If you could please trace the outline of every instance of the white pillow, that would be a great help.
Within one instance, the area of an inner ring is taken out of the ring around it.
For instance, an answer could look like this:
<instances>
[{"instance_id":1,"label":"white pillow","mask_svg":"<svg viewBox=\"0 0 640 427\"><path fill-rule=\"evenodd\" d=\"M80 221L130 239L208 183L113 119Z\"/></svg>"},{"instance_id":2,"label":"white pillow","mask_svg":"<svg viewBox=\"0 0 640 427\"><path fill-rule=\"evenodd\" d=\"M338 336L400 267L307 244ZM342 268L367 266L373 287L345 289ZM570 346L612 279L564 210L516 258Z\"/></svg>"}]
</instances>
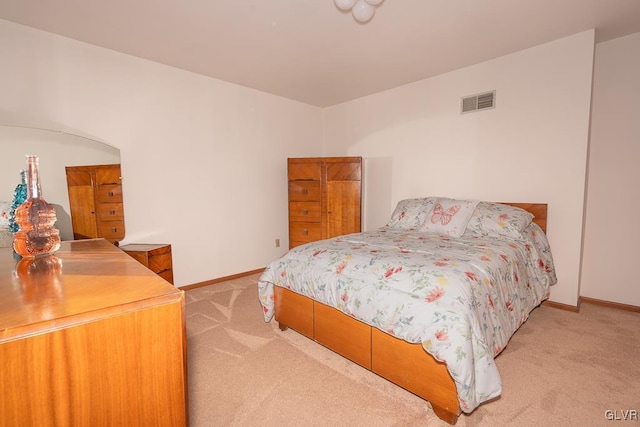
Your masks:
<instances>
[{"instance_id":1,"label":"white pillow","mask_svg":"<svg viewBox=\"0 0 640 427\"><path fill-rule=\"evenodd\" d=\"M460 200L444 198L438 198L434 200L433 208L428 214L421 231L454 237L459 237L463 235L466 229L467 225L477 206L480 201L468 200Z\"/></svg>"},{"instance_id":2,"label":"white pillow","mask_svg":"<svg viewBox=\"0 0 640 427\"><path fill-rule=\"evenodd\" d=\"M409 230L414 229L418 229L422 227L426 219L427 215L432 210L434 199L432 198L414 198L412 199L406 199L399 201L393 213L390 221L386 226L393 228L405 229Z\"/></svg>"},{"instance_id":3,"label":"white pillow","mask_svg":"<svg viewBox=\"0 0 640 427\"><path fill-rule=\"evenodd\" d=\"M480 202L478 205L467 226L467 230L484 236L520 238L522 233L529 225L534 217L534 215L520 208L503 204L487 202Z\"/></svg>"}]
</instances>

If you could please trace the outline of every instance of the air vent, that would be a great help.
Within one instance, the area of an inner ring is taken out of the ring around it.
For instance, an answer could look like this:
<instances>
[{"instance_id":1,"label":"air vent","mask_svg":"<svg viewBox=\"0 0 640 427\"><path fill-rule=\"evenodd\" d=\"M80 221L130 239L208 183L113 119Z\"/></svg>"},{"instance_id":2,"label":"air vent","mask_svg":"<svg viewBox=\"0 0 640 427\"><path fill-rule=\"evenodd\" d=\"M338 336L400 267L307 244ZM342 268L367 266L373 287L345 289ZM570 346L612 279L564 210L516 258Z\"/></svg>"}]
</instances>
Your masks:
<instances>
[{"instance_id":1,"label":"air vent","mask_svg":"<svg viewBox=\"0 0 640 427\"><path fill-rule=\"evenodd\" d=\"M462 98L461 103L461 113L465 113L487 109L495 108L495 90L493 91L484 93L466 97Z\"/></svg>"}]
</instances>

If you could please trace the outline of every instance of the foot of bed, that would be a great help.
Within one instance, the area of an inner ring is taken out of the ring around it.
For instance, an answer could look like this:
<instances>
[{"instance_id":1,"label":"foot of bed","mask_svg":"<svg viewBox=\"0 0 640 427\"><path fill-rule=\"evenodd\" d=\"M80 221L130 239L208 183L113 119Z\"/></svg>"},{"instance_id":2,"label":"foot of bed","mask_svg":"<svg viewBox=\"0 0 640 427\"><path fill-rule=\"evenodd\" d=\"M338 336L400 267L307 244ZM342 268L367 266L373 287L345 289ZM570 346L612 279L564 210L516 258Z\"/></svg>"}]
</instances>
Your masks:
<instances>
[{"instance_id":1,"label":"foot of bed","mask_svg":"<svg viewBox=\"0 0 640 427\"><path fill-rule=\"evenodd\" d=\"M286 331L288 328L288 326L283 324L279 322L278 325L280 330L282 331Z\"/></svg>"},{"instance_id":2,"label":"foot of bed","mask_svg":"<svg viewBox=\"0 0 640 427\"><path fill-rule=\"evenodd\" d=\"M450 411L442 408L438 406L432 404L431 406L435 414L441 419L451 425L455 425L458 419L459 415L460 414L450 412Z\"/></svg>"}]
</instances>

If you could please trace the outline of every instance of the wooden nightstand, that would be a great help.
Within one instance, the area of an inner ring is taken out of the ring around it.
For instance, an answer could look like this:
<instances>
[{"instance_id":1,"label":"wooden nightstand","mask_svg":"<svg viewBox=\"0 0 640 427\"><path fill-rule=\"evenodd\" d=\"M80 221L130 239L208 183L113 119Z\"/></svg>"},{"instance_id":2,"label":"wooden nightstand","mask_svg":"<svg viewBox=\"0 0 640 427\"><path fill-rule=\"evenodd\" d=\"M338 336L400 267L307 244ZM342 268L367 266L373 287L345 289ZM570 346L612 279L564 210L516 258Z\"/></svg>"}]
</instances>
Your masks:
<instances>
[{"instance_id":1,"label":"wooden nightstand","mask_svg":"<svg viewBox=\"0 0 640 427\"><path fill-rule=\"evenodd\" d=\"M169 282L173 284L173 274L171 248L171 244L127 244L119 248L132 257Z\"/></svg>"}]
</instances>

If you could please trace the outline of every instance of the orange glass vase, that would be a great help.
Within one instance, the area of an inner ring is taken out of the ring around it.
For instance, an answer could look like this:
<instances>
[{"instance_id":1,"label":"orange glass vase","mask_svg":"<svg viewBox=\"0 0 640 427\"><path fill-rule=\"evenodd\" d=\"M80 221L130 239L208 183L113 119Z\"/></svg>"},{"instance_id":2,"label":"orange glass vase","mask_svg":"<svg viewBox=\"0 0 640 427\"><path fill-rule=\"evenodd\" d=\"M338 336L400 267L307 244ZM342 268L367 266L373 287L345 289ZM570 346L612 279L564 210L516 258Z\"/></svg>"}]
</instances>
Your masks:
<instances>
[{"instance_id":1,"label":"orange glass vase","mask_svg":"<svg viewBox=\"0 0 640 427\"><path fill-rule=\"evenodd\" d=\"M16 253L23 257L34 257L53 253L60 248L60 239L59 232L54 226L56 219L55 209L43 199L39 175L39 166L38 157L27 155L27 199L15 210L15 219L18 229L14 235L13 247Z\"/></svg>"}]
</instances>

